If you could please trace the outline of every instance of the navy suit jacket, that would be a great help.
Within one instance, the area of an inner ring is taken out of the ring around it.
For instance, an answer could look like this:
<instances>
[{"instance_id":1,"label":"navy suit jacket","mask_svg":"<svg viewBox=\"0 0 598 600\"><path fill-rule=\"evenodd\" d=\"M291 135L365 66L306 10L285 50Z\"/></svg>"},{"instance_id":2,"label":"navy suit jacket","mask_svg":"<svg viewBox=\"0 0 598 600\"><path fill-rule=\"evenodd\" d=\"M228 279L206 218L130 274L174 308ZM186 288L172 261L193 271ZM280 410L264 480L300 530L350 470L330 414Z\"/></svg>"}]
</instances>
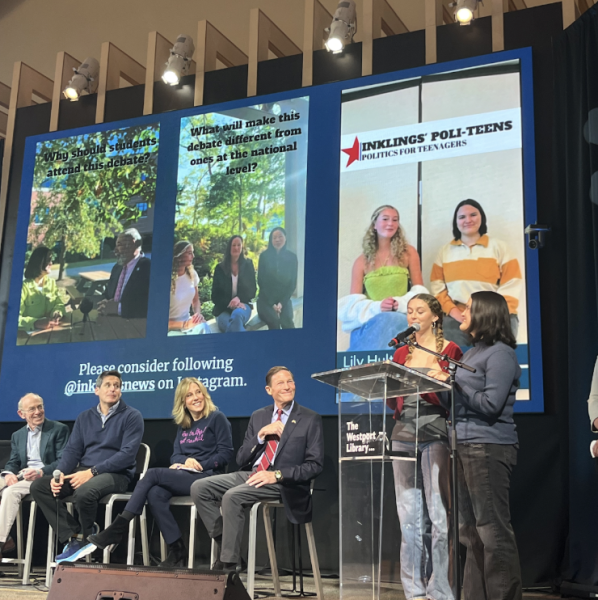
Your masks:
<instances>
[{"instance_id":1,"label":"navy suit jacket","mask_svg":"<svg viewBox=\"0 0 598 600\"><path fill-rule=\"evenodd\" d=\"M65 424L55 421L45 419L42 428L40 444L40 453L41 459L45 465L42 469L44 475L51 475L55 469L66 445L69 437L69 429ZM5 471L9 471L16 474L21 470L27 467L27 448L28 426L26 425L12 434L11 441L11 454L9 459L4 468Z\"/></svg>"},{"instance_id":2,"label":"navy suit jacket","mask_svg":"<svg viewBox=\"0 0 598 600\"><path fill-rule=\"evenodd\" d=\"M121 308L121 316L124 318L147 318L149 291L150 271L151 263L150 259L144 256L140 258L130 276L124 289L120 300ZM117 263L112 269L109 281L106 287L105 298L111 300L114 298L123 266Z\"/></svg>"},{"instance_id":3,"label":"navy suit jacket","mask_svg":"<svg viewBox=\"0 0 598 600\"><path fill-rule=\"evenodd\" d=\"M300 524L312 521L312 507L310 483L323 469L324 455L323 433L321 416L315 412L299 405L296 400L283 431L274 461L273 469L281 471L283 479L280 485L282 499L288 519L293 523ZM265 444L258 444L257 434L262 428L271 423L274 406L270 405L254 412L250 419L243 443L237 454L236 461L241 470L252 470L255 461L265 449Z\"/></svg>"}]
</instances>

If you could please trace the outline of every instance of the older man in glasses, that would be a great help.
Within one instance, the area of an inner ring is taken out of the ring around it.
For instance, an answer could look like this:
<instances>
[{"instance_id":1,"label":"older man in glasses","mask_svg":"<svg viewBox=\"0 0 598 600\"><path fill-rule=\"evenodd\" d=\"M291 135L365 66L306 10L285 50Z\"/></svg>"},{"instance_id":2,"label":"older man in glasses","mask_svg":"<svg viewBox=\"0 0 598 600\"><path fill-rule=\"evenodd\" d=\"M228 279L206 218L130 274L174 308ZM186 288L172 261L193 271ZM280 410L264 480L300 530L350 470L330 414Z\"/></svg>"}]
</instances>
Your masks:
<instances>
[{"instance_id":1,"label":"older man in glasses","mask_svg":"<svg viewBox=\"0 0 598 600\"><path fill-rule=\"evenodd\" d=\"M30 487L33 481L45 475L51 475L61 456L69 436L69 430L67 426L59 422L49 420L45 418L43 399L38 394L28 393L19 400L17 412L20 418L26 421L26 425L12 434L11 442L11 455L0 475L0 561L2 552L7 552L13 549L15 545L10 534L21 500L30 493Z\"/></svg>"}]
</instances>

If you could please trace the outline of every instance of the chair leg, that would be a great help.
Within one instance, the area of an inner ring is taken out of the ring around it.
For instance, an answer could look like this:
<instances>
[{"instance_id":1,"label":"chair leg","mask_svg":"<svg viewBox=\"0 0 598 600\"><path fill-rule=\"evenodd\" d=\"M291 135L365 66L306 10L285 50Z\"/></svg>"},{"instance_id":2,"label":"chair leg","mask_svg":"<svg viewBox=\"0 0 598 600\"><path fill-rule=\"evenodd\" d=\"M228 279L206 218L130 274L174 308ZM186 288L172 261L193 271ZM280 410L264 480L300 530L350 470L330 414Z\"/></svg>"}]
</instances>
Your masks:
<instances>
[{"instance_id":1,"label":"chair leg","mask_svg":"<svg viewBox=\"0 0 598 600\"><path fill-rule=\"evenodd\" d=\"M30 585L30 576L32 559L32 555L34 535L36 514L36 501L30 501L30 510L28 532L26 546L24 570L22 583L25 585Z\"/></svg>"},{"instance_id":2,"label":"chair leg","mask_svg":"<svg viewBox=\"0 0 598 600\"><path fill-rule=\"evenodd\" d=\"M165 560L167 556L167 546L162 534L160 532L160 541L161 557L161 561Z\"/></svg>"},{"instance_id":3,"label":"chair leg","mask_svg":"<svg viewBox=\"0 0 598 600\"><path fill-rule=\"evenodd\" d=\"M147 527L146 508L144 505L140 519L140 526L141 532L142 546L143 562L144 566L150 566L149 553L149 548Z\"/></svg>"},{"instance_id":4,"label":"chair leg","mask_svg":"<svg viewBox=\"0 0 598 600\"><path fill-rule=\"evenodd\" d=\"M257 527L258 512L260 504L255 502L250 511L249 533L248 550L247 583L247 591L251 600L253 600L254 596L256 559Z\"/></svg>"},{"instance_id":5,"label":"chair leg","mask_svg":"<svg viewBox=\"0 0 598 600\"><path fill-rule=\"evenodd\" d=\"M264 504L263 509L263 515L267 544L274 587L274 594L277 598L281 596L281 590L277 564L276 551L274 544L272 525L270 514L270 507L268 504Z\"/></svg>"},{"instance_id":6,"label":"chair leg","mask_svg":"<svg viewBox=\"0 0 598 600\"><path fill-rule=\"evenodd\" d=\"M309 550L312 569L316 591L319 600L323 600L323 590L321 576L319 568L319 564L315 542L315 539L313 531L313 525L311 522L305 523L305 527Z\"/></svg>"},{"instance_id":7,"label":"chair leg","mask_svg":"<svg viewBox=\"0 0 598 600\"><path fill-rule=\"evenodd\" d=\"M105 512L104 529L107 529L112 523L113 503L109 501L106 507ZM110 555L111 553L108 547L103 550L103 563L106 564L110 563Z\"/></svg>"},{"instance_id":8,"label":"chair leg","mask_svg":"<svg viewBox=\"0 0 598 600\"><path fill-rule=\"evenodd\" d=\"M46 587L50 588L52 580L53 573L52 568L52 564L54 561L54 555L55 533L52 527L49 525L48 536L47 561L46 568Z\"/></svg>"},{"instance_id":9,"label":"chair leg","mask_svg":"<svg viewBox=\"0 0 598 600\"><path fill-rule=\"evenodd\" d=\"M23 534L22 503L19 504L16 522L17 528L17 554L18 574L19 578L23 578L23 546L24 538Z\"/></svg>"},{"instance_id":10,"label":"chair leg","mask_svg":"<svg viewBox=\"0 0 598 600\"><path fill-rule=\"evenodd\" d=\"M135 541L136 518L134 517L129 524L128 538L127 553L127 565L134 565L134 561Z\"/></svg>"},{"instance_id":11,"label":"chair leg","mask_svg":"<svg viewBox=\"0 0 598 600\"><path fill-rule=\"evenodd\" d=\"M197 509L195 504L191 505L190 520L190 527L189 544L188 567L190 569L192 569L194 565L195 545L196 528L197 518Z\"/></svg>"},{"instance_id":12,"label":"chair leg","mask_svg":"<svg viewBox=\"0 0 598 600\"><path fill-rule=\"evenodd\" d=\"M216 555L216 543L214 539L212 537L211 541L211 545L210 568L211 570L217 558Z\"/></svg>"}]
</instances>

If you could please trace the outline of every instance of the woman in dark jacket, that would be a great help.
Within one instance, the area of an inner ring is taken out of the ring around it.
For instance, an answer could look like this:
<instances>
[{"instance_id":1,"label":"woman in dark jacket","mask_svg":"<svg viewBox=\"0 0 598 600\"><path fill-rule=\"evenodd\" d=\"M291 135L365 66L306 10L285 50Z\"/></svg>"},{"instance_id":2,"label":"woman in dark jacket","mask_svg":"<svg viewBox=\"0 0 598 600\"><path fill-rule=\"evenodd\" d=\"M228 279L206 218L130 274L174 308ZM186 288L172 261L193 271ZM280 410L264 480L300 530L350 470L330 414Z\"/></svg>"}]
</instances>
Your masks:
<instances>
[{"instance_id":1,"label":"woman in dark jacket","mask_svg":"<svg viewBox=\"0 0 598 600\"><path fill-rule=\"evenodd\" d=\"M220 332L234 332L245 331L245 325L250 318L253 307L251 303L256 295L256 280L254 266L251 260L245 257L243 253L243 239L236 234L229 239L223 261L215 268L212 289L212 300L214 304L213 313L216 317Z\"/></svg>"},{"instance_id":2,"label":"woman in dark jacket","mask_svg":"<svg viewBox=\"0 0 598 600\"><path fill-rule=\"evenodd\" d=\"M296 289L298 265L297 256L286 248L286 231L281 227L275 227L270 234L268 248L260 255L258 270L259 296L257 302L257 308L260 318L267 324L269 329L288 329L295 328L293 317L293 309L291 296Z\"/></svg>"},{"instance_id":3,"label":"woman in dark jacket","mask_svg":"<svg viewBox=\"0 0 598 600\"><path fill-rule=\"evenodd\" d=\"M512 331L508 305L504 296L492 291L480 291L472 294L465 307L461 330L472 336L474 345L461 360L477 370L475 374L458 368L455 381L455 416L458 444L459 506L460 539L467 548L463 587L465 600L522 600L522 586L518 550L510 518L509 497L511 474L517 461L518 439L513 413L521 371L515 351L516 342ZM436 372L435 377L445 379L446 373Z\"/></svg>"}]
</instances>

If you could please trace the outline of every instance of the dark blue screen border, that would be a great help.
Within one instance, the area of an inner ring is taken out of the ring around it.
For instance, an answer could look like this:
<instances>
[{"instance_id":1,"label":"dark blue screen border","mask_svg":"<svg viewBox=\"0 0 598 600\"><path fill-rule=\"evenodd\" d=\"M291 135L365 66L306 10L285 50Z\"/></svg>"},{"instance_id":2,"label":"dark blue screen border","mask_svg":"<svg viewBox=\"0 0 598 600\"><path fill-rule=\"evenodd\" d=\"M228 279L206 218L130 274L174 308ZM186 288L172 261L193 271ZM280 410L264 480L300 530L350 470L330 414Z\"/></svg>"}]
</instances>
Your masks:
<instances>
[{"instance_id":1,"label":"dark blue screen border","mask_svg":"<svg viewBox=\"0 0 598 600\"><path fill-rule=\"evenodd\" d=\"M536 202L532 60L530 48L490 55L264 96L42 135L28 138L26 144L20 196L0 383L0 420L16 420L16 400L26 392L33 391L44 397L49 418L71 420L97 400L92 394L64 396L65 382L76 378L81 361L101 365L157 359L166 362L191 356L195 359L233 358L234 375L243 377L245 387L219 388L213 392L214 402L230 417L245 416L270 401L264 390L264 374L274 364L286 364L295 374L298 401L324 415L337 413L334 389L311 380L311 373L336 368L336 310L338 247L339 158L341 95L343 90L514 60L521 62L525 224L536 221ZM309 97L309 137L305 245L304 325L302 329L178 338L167 338L166 333L174 227L180 119L192 115L221 111L297 97ZM160 123L160 133L149 311L146 338L45 346L16 346L17 320L25 253L36 144L43 141L102 131L152 123ZM531 400L515 404L517 412L542 412L544 407L540 321L538 254L526 248ZM151 394L125 393L125 401L141 409L146 419L161 419L170 417L173 391L163 390Z\"/></svg>"}]
</instances>

